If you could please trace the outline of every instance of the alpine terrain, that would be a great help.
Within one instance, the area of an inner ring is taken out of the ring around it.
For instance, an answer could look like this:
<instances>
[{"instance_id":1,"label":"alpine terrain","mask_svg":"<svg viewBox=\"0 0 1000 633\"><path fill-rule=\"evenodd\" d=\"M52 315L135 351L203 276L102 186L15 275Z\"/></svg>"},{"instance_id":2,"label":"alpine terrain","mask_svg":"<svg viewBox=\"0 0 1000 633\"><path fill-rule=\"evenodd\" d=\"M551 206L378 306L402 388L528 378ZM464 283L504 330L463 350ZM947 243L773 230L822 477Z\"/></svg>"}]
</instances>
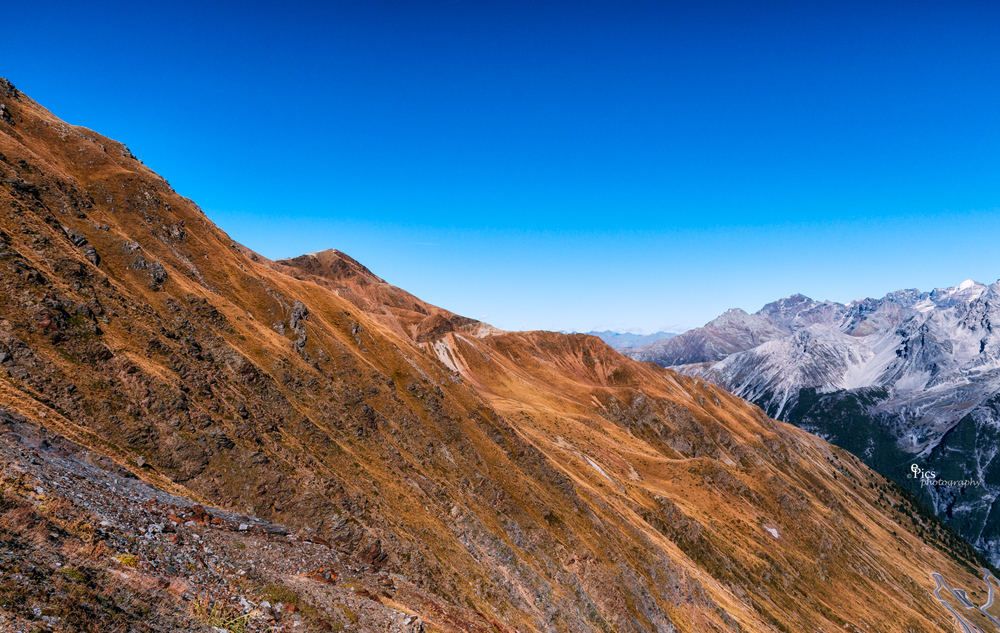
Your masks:
<instances>
[{"instance_id":1,"label":"alpine terrain","mask_svg":"<svg viewBox=\"0 0 1000 633\"><path fill-rule=\"evenodd\" d=\"M1000 321L1000 282L989 286L969 280L956 286L927 292L900 290L879 299L866 299L844 304L816 301L797 295L768 304L752 316L734 309L704 327L646 348L626 351L630 356L703 377L761 406L769 415L807 429L862 458L869 466L915 491L941 517L994 562L1000 562L1000 461L994 461L1000 448L1000 338L991 326Z\"/></svg>"},{"instance_id":2,"label":"alpine terrain","mask_svg":"<svg viewBox=\"0 0 1000 633\"><path fill-rule=\"evenodd\" d=\"M993 630L1000 616L982 557L906 493L848 453L698 378L626 358L593 336L503 331L433 306L391 285L345 254L331 250L273 262L239 245L118 142L61 121L6 81L0 81L0 629L6 631L740 631L744 632ZM895 383L863 391L874 412L904 387L915 389L965 375L962 423L922 424L937 400L907 400L913 446L951 451L989 427L975 386L995 351L988 320L993 291L976 286L931 296L902 297L890 308L851 306L850 326L794 327L800 345L812 350L808 337L853 341L852 355L829 363L890 357ZM808 402L777 378L751 394L777 415ZM897 331L910 333L901 354L882 347ZM864 382L869 361L844 381ZM959 341L943 338L944 329L971 333Z\"/></svg>"}]
</instances>

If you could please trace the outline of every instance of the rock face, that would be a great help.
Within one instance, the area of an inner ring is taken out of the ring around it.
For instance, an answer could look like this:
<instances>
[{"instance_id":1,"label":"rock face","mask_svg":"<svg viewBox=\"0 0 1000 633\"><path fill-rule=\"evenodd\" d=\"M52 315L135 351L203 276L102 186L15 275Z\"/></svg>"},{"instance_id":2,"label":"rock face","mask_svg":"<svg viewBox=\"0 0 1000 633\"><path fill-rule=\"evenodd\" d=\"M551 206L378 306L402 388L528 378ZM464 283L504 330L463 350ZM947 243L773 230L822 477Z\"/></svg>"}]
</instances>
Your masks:
<instances>
[{"instance_id":1,"label":"rock face","mask_svg":"<svg viewBox=\"0 0 1000 633\"><path fill-rule=\"evenodd\" d=\"M1000 490L996 453L997 405L1000 388L1000 340L992 325L1000 322L1000 283L988 286L969 280L959 285L924 293L914 290L897 291L879 299L867 299L846 304L819 303L797 295L768 305L754 315L782 333L766 342L736 350L717 362L679 367L685 373L701 376L761 406L769 415L799 425L856 454L881 473L911 487L946 521L1000 565L1000 508L993 510ZM927 486L912 477L912 465L938 474L938 480L981 482L972 486ZM664 361L685 359L675 356Z\"/></svg>"},{"instance_id":2,"label":"rock face","mask_svg":"<svg viewBox=\"0 0 1000 633\"><path fill-rule=\"evenodd\" d=\"M293 605L280 616L303 612L314 623L380 630L507 631L773 631L840 630L855 622L874 630L941 631L951 626L951 614L933 599L933 571L981 602L976 556L932 517L920 515L908 496L849 455L701 380L622 357L593 336L505 332L430 305L387 283L336 250L273 263L234 242L118 142L59 120L2 81L0 99L9 115L0 125L0 372L0 406L21 425L46 429L36 445L73 441L74 451L172 497L171 508L140 513L131 502L118 504L147 525L113 524L116 544L137 558L155 552L166 564L134 559L136 587L169 586L230 573L229 562L247 555L257 570L247 581L218 586L263 587L271 575L295 586L299 602L241 595L277 623L274 601ZM17 502L0 498L0 550L10 543L49 556L45 533L17 539L17 516L37 511L26 490ZM10 452L24 469L73 468L59 452ZM349 601L331 603L326 587L348 574L366 580ZM66 525L82 540L88 532L68 509L86 501L68 492ZM96 263L69 236L78 233L102 256ZM349 616L361 598L376 604L356 622ZM46 562L31 582L42 585L56 567ZM267 543L267 554L238 553L235 538L248 549ZM288 546L291 537L305 534L316 547ZM220 592L211 599L244 606ZM113 514L115 503L87 511ZM18 626L34 612L17 610ZM195 534L212 540L195 549ZM133 488L111 483L113 495ZM84 556L78 547L58 555ZM14 554L0 562L20 566Z\"/></svg>"}]
</instances>

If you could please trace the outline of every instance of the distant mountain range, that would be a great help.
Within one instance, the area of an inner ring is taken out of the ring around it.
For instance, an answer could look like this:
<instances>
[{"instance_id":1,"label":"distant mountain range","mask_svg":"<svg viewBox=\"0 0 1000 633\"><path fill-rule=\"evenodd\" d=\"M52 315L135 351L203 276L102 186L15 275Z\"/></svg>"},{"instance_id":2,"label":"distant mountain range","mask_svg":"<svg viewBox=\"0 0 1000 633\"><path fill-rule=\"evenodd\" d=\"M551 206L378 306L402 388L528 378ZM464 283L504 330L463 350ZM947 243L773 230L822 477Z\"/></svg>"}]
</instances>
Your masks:
<instances>
[{"instance_id":1,"label":"distant mountain range","mask_svg":"<svg viewBox=\"0 0 1000 633\"><path fill-rule=\"evenodd\" d=\"M657 342L677 336L677 334L672 332L660 331L648 335L629 332L621 332L609 330L585 332L586 334L595 336L599 338L614 349L618 350L649 345Z\"/></svg>"},{"instance_id":2,"label":"distant mountain range","mask_svg":"<svg viewBox=\"0 0 1000 633\"><path fill-rule=\"evenodd\" d=\"M732 309L701 328L624 353L635 359L654 362L708 380L761 406L770 416L793 423L853 452L876 470L909 487L931 505L937 513L996 563L1000 563L1000 460L994 460L1000 449L1000 339L992 324L1000 324L1000 281L988 286L968 279L959 285L930 292L899 290L879 299L865 299L843 304L795 295L769 304L754 314ZM911 477L913 466L936 474L938 480L983 482L979 485L926 487Z\"/></svg>"}]
</instances>

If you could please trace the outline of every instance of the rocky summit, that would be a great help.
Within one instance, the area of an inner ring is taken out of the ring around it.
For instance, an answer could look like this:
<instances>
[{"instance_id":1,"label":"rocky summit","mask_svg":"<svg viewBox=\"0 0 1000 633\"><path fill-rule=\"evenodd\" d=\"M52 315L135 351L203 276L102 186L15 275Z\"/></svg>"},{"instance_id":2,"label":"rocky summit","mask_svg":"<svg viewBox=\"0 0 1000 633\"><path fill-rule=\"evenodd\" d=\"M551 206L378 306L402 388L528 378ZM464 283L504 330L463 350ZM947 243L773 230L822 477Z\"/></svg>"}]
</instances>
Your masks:
<instances>
[{"instance_id":1,"label":"rocky summit","mask_svg":"<svg viewBox=\"0 0 1000 633\"><path fill-rule=\"evenodd\" d=\"M956 626L992 627L987 601L982 558L908 494L845 452L698 378L624 358L594 336L504 331L429 305L334 250L273 262L237 244L120 143L60 120L4 81L0 93L0 502L0 621L4 631L886 631L944 631Z\"/></svg>"}]
</instances>

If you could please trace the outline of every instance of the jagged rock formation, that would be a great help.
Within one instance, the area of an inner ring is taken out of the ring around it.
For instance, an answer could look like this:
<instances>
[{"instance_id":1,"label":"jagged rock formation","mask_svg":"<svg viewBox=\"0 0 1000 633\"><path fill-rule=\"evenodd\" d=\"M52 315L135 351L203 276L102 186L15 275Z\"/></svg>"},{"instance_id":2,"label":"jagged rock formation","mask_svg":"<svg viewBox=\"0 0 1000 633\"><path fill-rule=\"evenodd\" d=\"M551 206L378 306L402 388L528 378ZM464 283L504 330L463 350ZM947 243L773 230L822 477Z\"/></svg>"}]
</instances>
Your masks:
<instances>
[{"instance_id":1,"label":"jagged rock formation","mask_svg":"<svg viewBox=\"0 0 1000 633\"><path fill-rule=\"evenodd\" d=\"M949 628L952 616L933 599L932 570L969 589L978 602L975 554L931 517L921 516L905 495L854 458L703 381L624 358L594 337L537 332L508 333L423 303L333 250L274 263L236 244L118 142L62 122L7 83L2 83L0 133L0 359L0 405L24 425L58 436L171 495L220 510L190 511L195 526L221 514L286 527L330 548L364 578L400 577L401 589L365 587L371 599L409 616L403 620L373 607L371 615L410 628L417 616L430 629L492 631L792 631L845 629L937 631ZM328 566L304 575L286 568L280 582L294 584L314 623L361 628L324 597L324 587L346 571ZM73 540L55 553L43 539L16 543L37 553L47 569L81 554ZM21 491L0 509L0 532L20 515L43 512ZM139 569L136 583L185 582L196 569ZM124 547L134 525L108 516ZM171 592L159 592L157 609L172 614ZM78 508L85 502L68 493L64 502ZM10 621L36 617L17 610Z\"/></svg>"}]
</instances>

